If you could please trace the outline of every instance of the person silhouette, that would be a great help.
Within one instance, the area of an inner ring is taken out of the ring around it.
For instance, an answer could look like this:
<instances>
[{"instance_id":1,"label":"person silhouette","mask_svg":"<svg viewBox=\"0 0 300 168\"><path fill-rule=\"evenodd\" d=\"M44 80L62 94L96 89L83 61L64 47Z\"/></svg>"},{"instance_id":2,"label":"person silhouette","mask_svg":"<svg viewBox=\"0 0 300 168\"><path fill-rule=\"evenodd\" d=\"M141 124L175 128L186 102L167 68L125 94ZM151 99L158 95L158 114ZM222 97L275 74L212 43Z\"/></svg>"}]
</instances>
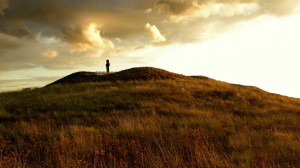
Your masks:
<instances>
[{"instance_id":1,"label":"person silhouette","mask_svg":"<svg viewBox=\"0 0 300 168\"><path fill-rule=\"evenodd\" d=\"M108 74L109 72L109 67L110 65L109 60L106 60L106 68Z\"/></svg>"}]
</instances>

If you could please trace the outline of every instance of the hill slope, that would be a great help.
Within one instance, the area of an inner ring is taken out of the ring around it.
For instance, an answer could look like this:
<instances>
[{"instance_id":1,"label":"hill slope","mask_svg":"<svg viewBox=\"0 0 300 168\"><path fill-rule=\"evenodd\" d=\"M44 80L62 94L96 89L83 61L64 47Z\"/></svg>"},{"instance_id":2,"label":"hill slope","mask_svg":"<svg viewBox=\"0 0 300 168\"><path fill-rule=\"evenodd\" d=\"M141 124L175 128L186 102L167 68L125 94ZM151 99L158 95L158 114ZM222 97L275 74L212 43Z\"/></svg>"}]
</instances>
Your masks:
<instances>
[{"instance_id":1,"label":"hill slope","mask_svg":"<svg viewBox=\"0 0 300 168\"><path fill-rule=\"evenodd\" d=\"M109 80L100 79L106 82L79 82L68 77L53 85L38 89L15 92L0 93L0 167L300 167L300 100L272 94L257 88L234 85L203 77L193 78L174 74L174 79L166 71L167 77L154 78L142 77L150 74L135 75L129 80L125 80L124 76L128 76L138 69L132 69L124 72L131 72L127 74L110 74ZM146 68L144 72L150 70Z\"/></svg>"}]
</instances>

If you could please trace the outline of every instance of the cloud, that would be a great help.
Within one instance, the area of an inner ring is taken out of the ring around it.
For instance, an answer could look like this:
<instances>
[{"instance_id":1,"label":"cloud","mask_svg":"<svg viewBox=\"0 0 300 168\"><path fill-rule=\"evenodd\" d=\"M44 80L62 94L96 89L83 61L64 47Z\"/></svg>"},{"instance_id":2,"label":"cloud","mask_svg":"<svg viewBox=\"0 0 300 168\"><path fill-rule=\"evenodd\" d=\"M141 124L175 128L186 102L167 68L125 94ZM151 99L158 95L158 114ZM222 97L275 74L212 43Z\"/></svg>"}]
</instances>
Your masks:
<instances>
[{"instance_id":1,"label":"cloud","mask_svg":"<svg viewBox=\"0 0 300 168\"><path fill-rule=\"evenodd\" d=\"M155 42L162 42L166 41L166 38L163 36L155 25L153 25L151 26L148 22L145 26L145 29L149 32L151 33L152 37L152 41Z\"/></svg>"},{"instance_id":2,"label":"cloud","mask_svg":"<svg viewBox=\"0 0 300 168\"><path fill-rule=\"evenodd\" d=\"M238 15L249 15L253 14L258 15L267 14L281 16L290 14L300 1L294 0L271 0L273 1L267 0L213 0L215 1L209 0L159 0L154 4L154 9L159 12L169 13L169 15L174 15L178 16L185 15L189 15L197 13L203 17L207 18L211 16L215 16L215 15L228 17Z\"/></svg>"},{"instance_id":3,"label":"cloud","mask_svg":"<svg viewBox=\"0 0 300 168\"><path fill-rule=\"evenodd\" d=\"M87 28L87 29L83 31L85 38L87 38L90 43L90 46L98 48L114 48L114 44L109 40L105 38L101 37L100 33L100 29L98 29L96 24L95 23L91 23Z\"/></svg>"},{"instance_id":4,"label":"cloud","mask_svg":"<svg viewBox=\"0 0 300 168\"><path fill-rule=\"evenodd\" d=\"M103 37L100 33L100 26L99 26L95 23L90 23L86 25L88 26L77 26L74 28L66 28L62 30L62 39L66 41L72 45L76 49L74 50L84 51L90 49L108 49L116 47L114 46L113 42L108 39Z\"/></svg>"},{"instance_id":5,"label":"cloud","mask_svg":"<svg viewBox=\"0 0 300 168\"><path fill-rule=\"evenodd\" d=\"M8 2L7 0L0 0L0 15L3 16L4 16L4 10L9 7Z\"/></svg>"},{"instance_id":6,"label":"cloud","mask_svg":"<svg viewBox=\"0 0 300 168\"><path fill-rule=\"evenodd\" d=\"M145 10L145 13L151 13L153 9L151 8L149 8Z\"/></svg>"},{"instance_id":7,"label":"cloud","mask_svg":"<svg viewBox=\"0 0 300 168\"><path fill-rule=\"evenodd\" d=\"M299 1L297 0L274 0L270 1L268 0L260 0L262 1L257 1L257 2L261 8L262 9L260 14L267 14L279 16L284 16L293 13L295 8L299 5Z\"/></svg>"},{"instance_id":8,"label":"cloud","mask_svg":"<svg viewBox=\"0 0 300 168\"><path fill-rule=\"evenodd\" d=\"M155 5L155 9L159 11L161 11L168 10L171 14L178 15L179 15L193 9L197 3L197 0L158 0Z\"/></svg>"},{"instance_id":9,"label":"cloud","mask_svg":"<svg viewBox=\"0 0 300 168\"><path fill-rule=\"evenodd\" d=\"M197 15L201 17L206 18L214 16L230 17L237 16L246 16L251 15L257 12L260 8L258 4L254 3L240 3L236 4L216 3L208 3L210 4L201 5L197 5L197 11L195 12L196 14Z\"/></svg>"},{"instance_id":10,"label":"cloud","mask_svg":"<svg viewBox=\"0 0 300 168\"><path fill-rule=\"evenodd\" d=\"M53 0L49 1L33 0L0 0L0 71L9 71L19 69L28 69L39 66L49 69L72 69L80 67L97 65L100 58L112 57L116 55L123 58L140 46L146 46L139 50L145 50L148 46L167 45L174 43L187 43L203 41L218 35L236 23L249 20L263 15L282 16L292 14L299 5L299 1L295 0L181 0L84 0ZM150 33L152 40L148 40L145 30Z\"/></svg>"},{"instance_id":11,"label":"cloud","mask_svg":"<svg viewBox=\"0 0 300 168\"><path fill-rule=\"evenodd\" d=\"M69 44L65 42L53 43L54 44L42 43L39 41L33 41L30 39L23 39L23 43L26 43L26 45L16 49L11 49L3 50L3 54L0 55L0 72L5 72L19 70L25 70L37 68L41 67L46 69L55 70L78 69L76 68L94 66L99 64L103 54L96 49L83 50L79 51L78 50L74 51L74 47ZM94 61L97 59L99 61Z\"/></svg>"},{"instance_id":12,"label":"cloud","mask_svg":"<svg viewBox=\"0 0 300 168\"><path fill-rule=\"evenodd\" d=\"M49 51L45 51L42 55L46 58L52 59L57 57L59 54L56 50L47 50Z\"/></svg>"},{"instance_id":13,"label":"cloud","mask_svg":"<svg viewBox=\"0 0 300 168\"><path fill-rule=\"evenodd\" d=\"M3 49L1 50L6 49L6 50L10 49L15 49L20 47L23 46L22 42L17 38L15 37L0 33L0 50Z\"/></svg>"},{"instance_id":14,"label":"cloud","mask_svg":"<svg viewBox=\"0 0 300 168\"><path fill-rule=\"evenodd\" d=\"M218 17L223 18L244 17L254 15L260 11L260 6L256 3L232 3L234 4L228 3L223 3L209 2L211 3L203 4L199 4L195 3L193 6L193 10L190 10L190 12L179 15L171 15L170 18L171 21L179 22L197 19L197 18L204 19L214 18Z\"/></svg>"},{"instance_id":15,"label":"cloud","mask_svg":"<svg viewBox=\"0 0 300 168\"><path fill-rule=\"evenodd\" d=\"M73 43L72 39L79 40L83 40L80 42L85 42L82 36L78 37L78 33L82 33L82 30L85 25L92 23L99 25L103 25L101 28L101 34L108 38L114 38L118 37L123 39L132 37L143 32L143 24L139 27L138 25L142 23L146 15L143 10L152 6L151 0L143 1L129 0L119 1L121 0L114 1L104 0L100 1L96 0L87 0L83 1L77 0L63 0L65 1L58 0L44 1L42 2L38 0L12 0L11 7L6 10L6 17L0 20L0 32L19 37L33 36L41 31L42 31L46 34L52 33L52 35L58 36L68 42Z\"/></svg>"},{"instance_id":16,"label":"cloud","mask_svg":"<svg viewBox=\"0 0 300 168\"><path fill-rule=\"evenodd\" d=\"M226 22L233 23L231 19L238 21L265 14L276 15L280 16L289 14L299 2L295 0L273 0L271 3L270 0L170 0L117 0L113 1L109 0L87 0L83 1L79 0L53 0L49 1L29 0L12 0L8 9L7 6L7 0L0 0L0 12L5 8L5 17L2 17L0 23L0 32L21 38L26 37L32 38L42 31L43 35L54 36L71 44L86 44L90 43L88 39L84 38L83 33L85 26L93 23L97 25L101 25L101 36L110 39L121 38L123 41L141 37L144 32L144 23L155 23L156 27L165 28L162 24L168 25L173 27L171 34L179 36L184 36L184 34L172 32L181 31L181 26L176 27L167 22L178 21L190 21L190 25L194 22L207 22L203 19L210 19L215 21L219 17L227 17Z\"/></svg>"},{"instance_id":17,"label":"cloud","mask_svg":"<svg viewBox=\"0 0 300 168\"><path fill-rule=\"evenodd\" d=\"M119 38L117 37L116 36L115 40L120 43L121 42L123 41Z\"/></svg>"}]
</instances>

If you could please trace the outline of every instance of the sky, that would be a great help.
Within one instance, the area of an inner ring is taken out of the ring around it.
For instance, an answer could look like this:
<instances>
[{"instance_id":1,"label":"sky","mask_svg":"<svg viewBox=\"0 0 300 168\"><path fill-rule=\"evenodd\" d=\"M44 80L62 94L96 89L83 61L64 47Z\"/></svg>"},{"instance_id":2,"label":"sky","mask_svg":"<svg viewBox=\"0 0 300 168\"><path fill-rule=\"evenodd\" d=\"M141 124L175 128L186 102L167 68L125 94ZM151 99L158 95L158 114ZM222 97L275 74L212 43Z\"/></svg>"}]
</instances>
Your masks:
<instances>
[{"instance_id":1,"label":"sky","mask_svg":"<svg viewBox=\"0 0 300 168\"><path fill-rule=\"evenodd\" d=\"M0 91L16 90L28 87L41 87L71 73L79 71L105 71L106 58L111 61L111 71L118 71L134 67L141 67L148 66L160 68L173 72L186 75L201 75L232 83L255 86L270 92L300 98L300 81L298 77L300 57L300 0L294 0L83 0L0 0Z\"/></svg>"}]
</instances>

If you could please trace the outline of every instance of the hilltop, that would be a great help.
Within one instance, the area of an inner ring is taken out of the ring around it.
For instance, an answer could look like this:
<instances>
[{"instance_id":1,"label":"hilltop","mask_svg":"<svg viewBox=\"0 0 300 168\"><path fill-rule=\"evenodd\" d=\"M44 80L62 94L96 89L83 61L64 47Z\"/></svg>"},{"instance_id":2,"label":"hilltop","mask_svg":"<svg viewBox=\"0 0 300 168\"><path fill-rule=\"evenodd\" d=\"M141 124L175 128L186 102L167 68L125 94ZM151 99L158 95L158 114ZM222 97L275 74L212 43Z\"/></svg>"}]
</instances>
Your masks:
<instances>
[{"instance_id":1,"label":"hilltop","mask_svg":"<svg viewBox=\"0 0 300 168\"><path fill-rule=\"evenodd\" d=\"M158 167L264 167L300 167L300 100L270 93L254 87L235 85L201 76L189 77L154 68L134 68L128 70L102 75L89 72L80 72L72 74L42 88L14 92L0 93L0 167Z\"/></svg>"},{"instance_id":2,"label":"hilltop","mask_svg":"<svg viewBox=\"0 0 300 168\"><path fill-rule=\"evenodd\" d=\"M101 73L91 72L77 72L67 76L51 84L70 84L74 83L93 82L115 81L122 81L143 80L155 80L178 79L187 78L186 76L173 73L161 69L150 67L142 67L138 68L133 68L125 70L118 72L105 74Z\"/></svg>"}]
</instances>

